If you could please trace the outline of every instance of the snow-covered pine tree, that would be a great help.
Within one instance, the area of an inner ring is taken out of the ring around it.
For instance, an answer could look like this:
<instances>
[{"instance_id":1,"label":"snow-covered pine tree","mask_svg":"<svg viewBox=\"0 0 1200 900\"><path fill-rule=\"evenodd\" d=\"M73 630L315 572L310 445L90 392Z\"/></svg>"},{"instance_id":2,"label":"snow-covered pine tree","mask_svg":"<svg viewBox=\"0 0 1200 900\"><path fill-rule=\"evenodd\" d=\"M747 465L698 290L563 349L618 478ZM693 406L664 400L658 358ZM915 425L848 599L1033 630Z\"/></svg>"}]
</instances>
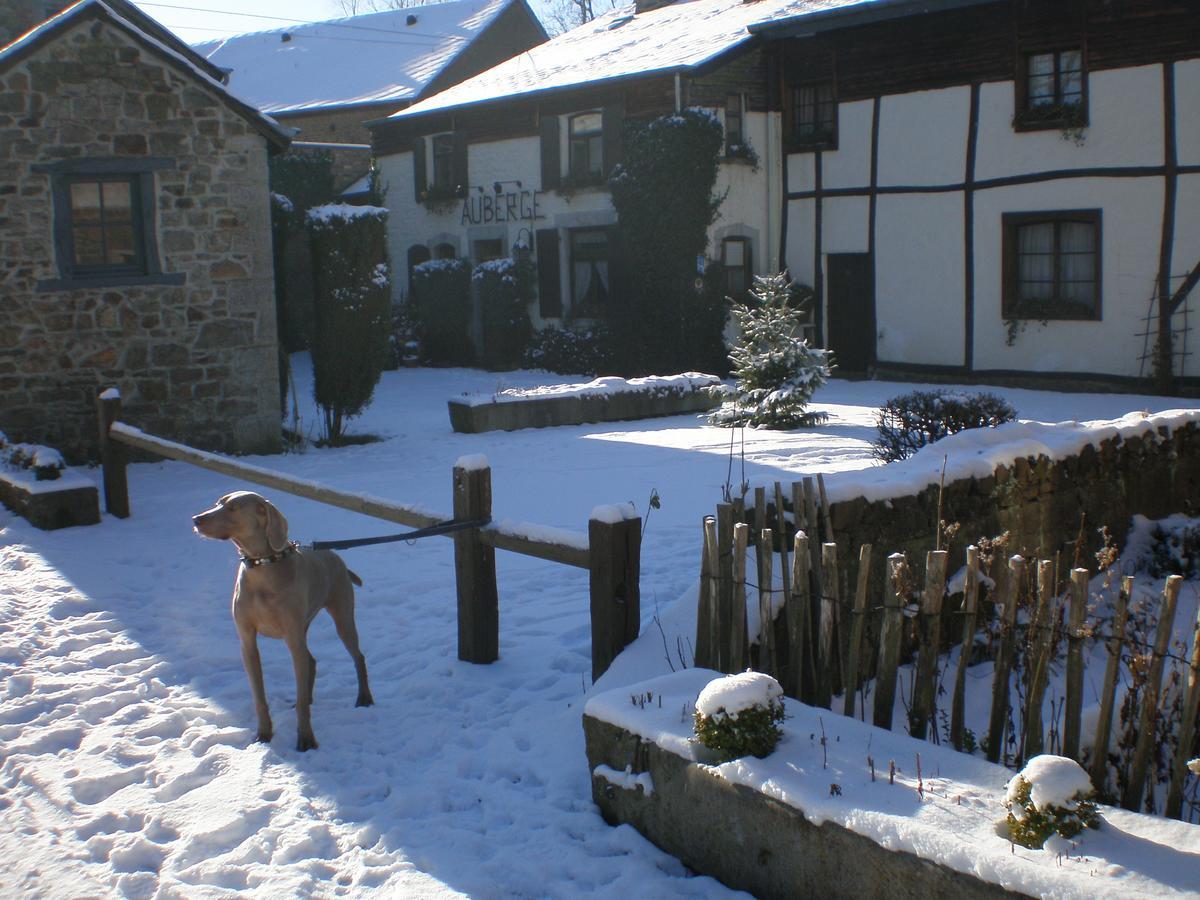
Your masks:
<instances>
[{"instance_id":1,"label":"snow-covered pine tree","mask_svg":"<svg viewBox=\"0 0 1200 900\"><path fill-rule=\"evenodd\" d=\"M829 350L811 347L800 337L802 321L799 313L787 304L791 289L786 272L755 277L750 302L733 308L740 335L729 356L736 381L736 398L710 415L710 423L726 427L744 425L783 430L819 424L827 418L826 414L806 411L814 392L830 377L832 365Z\"/></svg>"}]
</instances>

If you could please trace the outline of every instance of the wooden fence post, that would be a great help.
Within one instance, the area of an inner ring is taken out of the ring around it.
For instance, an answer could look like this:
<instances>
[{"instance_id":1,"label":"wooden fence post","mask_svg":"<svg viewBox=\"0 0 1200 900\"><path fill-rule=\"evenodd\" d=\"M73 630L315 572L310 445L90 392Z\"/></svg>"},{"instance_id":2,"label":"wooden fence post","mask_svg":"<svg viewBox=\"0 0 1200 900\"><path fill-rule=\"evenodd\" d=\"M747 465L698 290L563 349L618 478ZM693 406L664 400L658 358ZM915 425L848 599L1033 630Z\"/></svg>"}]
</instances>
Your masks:
<instances>
[{"instance_id":1,"label":"wooden fence post","mask_svg":"<svg viewBox=\"0 0 1200 900\"><path fill-rule=\"evenodd\" d=\"M1065 694L1063 755L1079 762L1081 737L1081 719L1083 700L1084 674L1083 644L1088 592L1089 572L1084 568L1074 568L1071 572L1071 589L1067 636L1068 642Z\"/></svg>"},{"instance_id":2,"label":"wooden fence post","mask_svg":"<svg viewBox=\"0 0 1200 900\"><path fill-rule=\"evenodd\" d=\"M498 601L494 548L482 544L477 528L454 533L458 618L458 658L468 662L487 665L498 658ZM461 459L453 467L453 515L458 520L490 520L492 503L491 469L480 456L473 460Z\"/></svg>"},{"instance_id":3,"label":"wooden fence post","mask_svg":"<svg viewBox=\"0 0 1200 900\"><path fill-rule=\"evenodd\" d=\"M789 696L799 699L805 699L806 667L811 665L808 628L810 621L810 591L808 538L805 532L798 529L794 536L794 545L791 593L787 601L787 618L789 645L788 670L786 692Z\"/></svg>"},{"instance_id":4,"label":"wooden fence post","mask_svg":"<svg viewBox=\"0 0 1200 900\"><path fill-rule=\"evenodd\" d=\"M640 551L642 518L637 516L617 521L605 521L593 517L589 522L590 584L592 639L592 678L594 683L604 673L624 647L637 638L640 628Z\"/></svg>"},{"instance_id":5,"label":"wooden fence post","mask_svg":"<svg viewBox=\"0 0 1200 900\"><path fill-rule=\"evenodd\" d=\"M1025 725L1020 757L1022 762L1042 753L1044 748L1044 735L1042 710L1053 647L1053 637L1056 607L1054 602L1055 564L1049 560L1040 560L1038 566L1038 593L1036 613L1031 622L1027 656L1029 675Z\"/></svg>"},{"instance_id":6,"label":"wooden fence post","mask_svg":"<svg viewBox=\"0 0 1200 900\"><path fill-rule=\"evenodd\" d=\"M97 403L99 434L99 444L106 511L117 518L128 518L130 514L127 474L126 470L128 453L124 446L110 438L109 429L113 422L120 419L122 403L119 391L113 387L98 394Z\"/></svg>"},{"instance_id":7,"label":"wooden fence post","mask_svg":"<svg viewBox=\"0 0 1200 900\"><path fill-rule=\"evenodd\" d=\"M1182 576L1172 575L1167 577L1160 609L1155 643L1142 698L1137 741L1126 788L1122 798L1122 807L1136 811L1141 806L1149 765L1151 752L1157 741L1157 720L1165 658L1169 647L1178 598L1183 580Z\"/></svg>"},{"instance_id":8,"label":"wooden fence post","mask_svg":"<svg viewBox=\"0 0 1200 900\"><path fill-rule=\"evenodd\" d=\"M835 683L843 680L834 672L835 658L835 639L834 628L838 603L837 550L836 544L827 542L821 546L821 584L817 660L817 688L816 705L831 709L832 697L835 690Z\"/></svg>"},{"instance_id":9,"label":"wooden fence post","mask_svg":"<svg viewBox=\"0 0 1200 900\"><path fill-rule=\"evenodd\" d=\"M773 594L773 531L769 528L764 528L759 532L758 551L758 603L760 628L759 645L759 670L774 677L778 675L777 654L774 637Z\"/></svg>"},{"instance_id":10,"label":"wooden fence post","mask_svg":"<svg viewBox=\"0 0 1200 900\"><path fill-rule=\"evenodd\" d=\"M1124 576L1122 580L1109 639L1107 645L1109 656L1100 697L1100 708L1095 735L1092 745L1092 754L1089 774L1093 785L1098 792L1104 795L1107 779L1108 753L1117 683L1128 615L1128 606L1134 583L1134 576Z\"/></svg>"},{"instance_id":11,"label":"wooden fence post","mask_svg":"<svg viewBox=\"0 0 1200 900\"><path fill-rule=\"evenodd\" d=\"M859 673L865 624L870 563L872 550L872 544L861 544L859 564L847 655L847 675L844 690L844 699L843 712L845 716L854 717L856 697L859 686Z\"/></svg>"},{"instance_id":12,"label":"wooden fence post","mask_svg":"<svg viewBox=\"0 0 1200 900\"><path fill-rule=\"evenodd\" d=\"M714 516L706 516L703 521L703 545L697 615L697 629L694 656L694 665L699 668L714 668L717 664L717 657L715 637L717 630L717 577L718 561L716 521Z\"/></svg>"},{"instance_id":13,"label":"wooden fence post","mask_svg":"<svg viewBox=\"0 0 1200 900\"><path fill-rule=\"evenodd\" d=\"M1172 760L1171 775L1165 810L1166 817L1182 819L1183 789L1188 770L1187 763L1191 754L1192 741L1195 731L1197 716L1200 709L1200 611L1193 632L1193 642L1190 664L1184 676L1184 705L1180 715L1179 738Z\"/></svg>"},{"instance_id":14,"label":"wooden fence post","mask_svg":"<svg viewBox=\"0 0 1200 900\"><path fill-rule=\"evenodd\" d=\"M728 646L727 656L730 667L729 672L736 673L743 671L747 663L746 575L746 561L749 533L749 525L738 521L733 527L732 592L732 611L729 630L727 634Z\"/></svg>"},{"instance_id":15,"label":"wooden fence post","mask_svg":"<svg viewBox=\"0 0 1200 900\"><path fill-rule=\"evenodd\" d=\"M952 743L956 750L962 751L964 745L965 713L965 695L966 675L973 649L977 620L979 588L979 550L974 544L967 547L966 577L962 610L963 616L963 625L961 646L952 700L951 723L950 734Z\"/></svg>"},{"instance_id":16,"label":"wooden fence post","mask_svg":"<svg viewBox=\"0 0 1200 900\"><path fill-rule=\"evenodd\" d=\"M885 594L879 658L875 685L873 725L890 730L892 725L897 673L903 633L902 624L902 601L899 595L899 590L906 564L904 554L897 553L888 557L888 571L885 580Z\"/></svg>"},{"instance_id":17,"label":"wooden fence post","mask_svg":"<svg viewBox=\"0 0 1200 900\"><path fill-rule=\"evenodd\" d=\"M732 504L724 503L717 506L717 536L718 540L717 597L716 655L715 668L724 673L736 673L729 655L729 637L733 624L733 553L734 509Z\"/></svg>"},{"instance_id":18,"label":"wooden fence post","mask_svg":"<svg viewBox=\"0 0 1200 900\"><path fill-rule=\"evenodd\" d=\"M910 735L919 739L927 739L929 717L933 714L936 686L937 662L940 654L941 614L945 589L948 555L947 551L938 550L927 552L925 588L921 604L920 646L913 703L910 718Z\"/></svg>"},{"instance_id":19,"label":"wooden fence post","mask_svg":"<svg viewBox=\"0 0 1200 900\"><path fill-rule=\"evenodd\" d=\"M1013 556L1009 561L1009 577L1003 595L1003 603L1000 611L1001 621L1001 631L1000 648L994 669L993 693L986 754L989 762L998 763L1002 754L1009 708L1009 684L1015 645L1015 629L1018 606L1025 579L1026 563L1021 556Z\"/></svg>"}]
</instances>

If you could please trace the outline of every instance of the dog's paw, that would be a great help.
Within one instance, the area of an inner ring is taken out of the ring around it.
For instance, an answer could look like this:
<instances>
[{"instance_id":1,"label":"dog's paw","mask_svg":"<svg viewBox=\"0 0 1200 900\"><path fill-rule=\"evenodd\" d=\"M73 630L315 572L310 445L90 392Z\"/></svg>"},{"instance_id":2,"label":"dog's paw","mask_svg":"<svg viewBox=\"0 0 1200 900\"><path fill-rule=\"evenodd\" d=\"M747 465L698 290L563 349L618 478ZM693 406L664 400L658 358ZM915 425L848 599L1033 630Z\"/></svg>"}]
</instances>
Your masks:
<instances>
[{"instance_id":1,"label":"dog's paw","mask_svg":"<svg viewBox=\"0 0 1200 900\"><path fill-rule=\"evenodd\" d=\"M315 738L312 734L304 735L299 735L296 748L298 752L305 752L311 749L318 749L318 744Z\"/></svg>"}]
</instances>

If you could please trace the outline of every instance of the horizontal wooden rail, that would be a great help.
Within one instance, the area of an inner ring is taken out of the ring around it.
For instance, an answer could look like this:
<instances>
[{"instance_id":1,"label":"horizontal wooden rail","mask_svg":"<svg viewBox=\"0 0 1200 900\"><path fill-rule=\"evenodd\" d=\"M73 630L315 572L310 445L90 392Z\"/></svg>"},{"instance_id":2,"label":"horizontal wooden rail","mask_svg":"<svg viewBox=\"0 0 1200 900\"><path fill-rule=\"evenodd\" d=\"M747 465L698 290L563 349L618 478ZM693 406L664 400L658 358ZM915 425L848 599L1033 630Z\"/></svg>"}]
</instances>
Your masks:
<instances>
[{"instance_id":1,"label":"horizontal wooden rail","mask_svg":"<svg viewBox=\"0 0 1200 900\"><path fill-rule=\"evenodd\" d=\"M581 547L567 543L547 540L522 533L520 526L514 526L504 522L492 524L480 530L480 538L483 544L496 548L557 563L568 565L588 570L591 565L591 554L586 545L587 539L583 534L579 535L585 545Z\"/></svg>"},{"instance_id":2,"label":"horizontal wooden rail","mask_svg":"<svg viewBox=\"0 0 1200 900\"><path fill-rule=\"evenodd\" d=\"M149 434L121 422L113 422L108 432L110 439L169 458L179 460L224 474L373 517L417 528L428 527L451 518L433 512L396 504L363 494L339 491L313 483L219 455L199 450Z\"/></svg>"}]
</instances>

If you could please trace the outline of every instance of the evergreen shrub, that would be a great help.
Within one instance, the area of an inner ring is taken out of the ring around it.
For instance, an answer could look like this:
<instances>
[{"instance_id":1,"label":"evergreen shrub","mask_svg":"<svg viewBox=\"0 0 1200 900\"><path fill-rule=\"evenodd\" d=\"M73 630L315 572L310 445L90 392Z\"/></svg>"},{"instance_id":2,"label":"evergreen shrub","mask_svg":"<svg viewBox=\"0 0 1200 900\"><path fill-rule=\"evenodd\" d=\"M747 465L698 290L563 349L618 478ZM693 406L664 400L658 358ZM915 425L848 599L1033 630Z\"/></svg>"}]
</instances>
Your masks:
<instances>
[{"instance_id":1,"label":"evergreen shrub","mask_svg":"<svg viewBox=\"0 0 1200 900\"><path fill-rule=\"evenodd\" d=\"M343 443L345 422L362 412L371 399L389 353L390 309L390 278L386 252L386 209L366 206L329 205L312 209L305 218L312 247L315 303L315 326L313 346L314 394L323 415L324 439L335 445Z\"/></svg>"},{"instance_id":2,"label":"evergreen shrub","mask_svg":"<svg viewBox=\"0 0 1200 900\"><path fill-rule=\"evenodd\" d=\"M878 436L874 448L874 455L886 463L910 457L922 447L949 435L972 428L993 427L1014 420L1017 413L1008 402L991 393L968 393L947 390L915 391L892 398L877 413Z\"/></svg>"},{"instance_id":3,"label":"evergreen shrub","mask_svg":"<svg viewBox=\"0 0 1200 900\"><path fill-rule=\"evenodd\" d=\"M698 698L694 715L694 731L702 745L720 753L727 760L749 755L764 758L772 752L782 737L782 730L778 725L785 717L782 688L775 679L762 673L749 671L716 679L707 686Z\"/></svg>"},{"instance_id":4,"label":"evergreen shrub","mask_svg":"<svg viewBox=\"0 0 1200 900\"><path fill-rule=\"evenodd\" d=\"M580 326L565 328L549 325L535 332L524 352L521 364L526 368L538 368L558 374L575 374L596 376L611 371L611 334L603 323L598 322L586 327Z\"/></svg>"},{"instance_id":5,"label":"evergreen shrub","mask_svg":"<svg viewBox=\"0 0 1200 900\"><path fill-rule=\"evenodd\" d=\"M528 343L532 332L529 307L535 295L536 271L532 261L503 258L483 262L471 273L478 292L483 324L483 363L486 368L494 370L516 368L520 363L522 352Z\"/></svg>"},{"instance_id":6,"label":"evergreen shrub","mask_svg":"<svg viewBox=\"0 0 1200 900\"><path fill-rule=\"evenodd\" d=\"M1085 773L1079 768L1078 778L1082 786L1068 797L1057 798L1053 801L1036 799L1035 775L1027 774L1029 767L1051 760L1064 767L1068 762L1078 769L1078 764L1071 760L1061 758L1041 756L1032 759L1026 769L1014 776L1008 784L1004 806L1009 810L1006 821L1011 839L1022 846L1039 850L1053 834L1066 839L1077 837L1085 828L1098 829L1102 819L1093 798L1094 793Z\"/></svg>"},{"instance_id":7,"label":"evergreen shrub","mask_svg":"<svg viewBox=\"0 0 1200 900\"><path fill-rule=\"evenodd\" d=\"M413 268L412 283L411 312L422 340L426 359L433 364L468 365L473 362L473 352L469 334L471 311L471 274L469 263L462 259L443 259L424 262Z\"/></svg>"},{"instance_id":8,"label":"evergreen shrub","mask_svg":"<svg viewBox=\"0 0 1200 900\"><path fill-rule=\"evenodd\" d=\"M786 272L755 277L748 304L733 306L740 336L729 354L736 383L735 400L722 406L710 416L710 423L725 427L748 426L783 430L814 425L825 420L826 414L809 412L807 408L815 391L830 378L832 365L829 350L811 347L802 337L803 316L789 303L792 293Z\"/></svg>"}]
</instances>

